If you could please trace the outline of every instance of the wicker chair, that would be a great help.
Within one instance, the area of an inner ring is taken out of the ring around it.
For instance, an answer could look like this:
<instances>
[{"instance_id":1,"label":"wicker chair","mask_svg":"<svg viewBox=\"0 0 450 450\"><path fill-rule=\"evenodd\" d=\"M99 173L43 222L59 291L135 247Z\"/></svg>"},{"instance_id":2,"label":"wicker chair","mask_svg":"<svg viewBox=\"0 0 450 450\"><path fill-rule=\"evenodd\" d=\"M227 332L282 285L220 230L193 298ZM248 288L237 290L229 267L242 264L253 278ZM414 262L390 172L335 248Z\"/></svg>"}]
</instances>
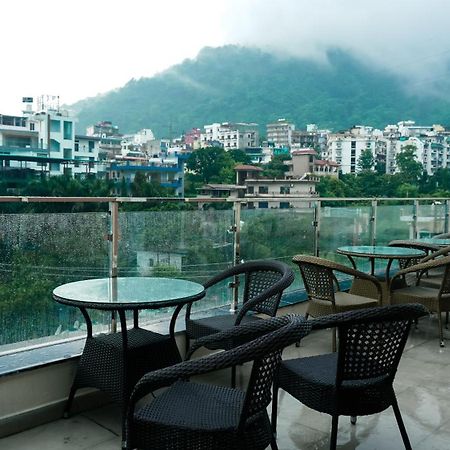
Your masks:
<instances>
[{"instance_id":1,"label":"wicker chair","mask_svg":"<svg viewBox=\"0 0 450 450\"><path fill-rule=\"evenodd\" d=\"M281 355L283 348L299 340L310 331L311 326L302 316L286 315L243 325L199 339L195 344L196 348L202 345L208 346L219 340L246 341L246 343L225 351L211 354L198 359L185 361L176 365L147 374L137 384L131 396L126 419L126 441L123 448L182 450L199 450L264 449L269 445L277 449L266 408L270 404L273 378L281 362ZM199 375L241 364L249 361L254 361L246 392L240 389L188 381L191 376ZM171 386L149 403L136 409L136 402L149 393L167 386Z\"/></svg>"},{"instance_id":2,"label":"wicker chair","mask_svg":"<svg viewBox=\"0 0 450 450\"><path fill-rule=\"evenodd\" d=\"M409 440L400 412L393 387L393 383L399 361L401 357L412 321L427 314L426 309L417 303L407 305L387 306L343 313L312 320L313 330L338 326L339 338L339 348L337 353L333 353L283 361L274 384L274 398L272 404L272 427L276 434L278 388L281 388L307 406L315 410L332 415L332 426L330 442L330 449L336 448L339 415L350 416L352 424L356 424L356 416L368 415L381 412L392 405L406 450L411 448Z\"/></svg>"},{"instance_id":3,"label":"wicker chair","mask_svg":"<svg viewBox=\"0 0 450 450\"><path fill-rule=\"evenodd\" d=\"M196 320L191 319L191 304L186 308L186 334L187 344L185 348L189 348L190 340L210 335L230 328L236 325L258 321L262 318L252 313L260 313L272 317L276 315L283 291L294 281L294 274L291 268L282 262L271 260L260 260L243 263L230 268L222 272L208 281L204 285L208 297L208 289L226 280L231 280L230 287L239 286L239 277L244 276L242 299L242 304L237 314L229 314L203 318ZM226 349L233 345L230 341L214 342L214 349ZM232 386L235 382L235 372L233 368L232 375Z\"/></svg>"},{"instance_id":4,"label":"wicker chair","mask_svg":"<svg viewBox=\"0 0 450 450\"><path fill-rule=\"evenodd\" d=\"M440 234L434 235L433 238L438 239L446 239L450 238L450 233L442 233Z\"/></svg>"},{"instance_id":5,"label":"wicker chair","mask_svg":"<svg viewBox=\"0 0 450 450\"><path fill-rule=\"evenodd\" d=\"M375 277L332 261L317 257L302 255L295 255L292 261L298 265L302 276L309 301L306 316L318 317L322 316L351 310L379 306L381 302L382 294L380 283ZM370 283L363 283L370 286L367 289L373 286L377 293L376 298L370 298L363 295L358 295L341 291L335 272L339 272L345 274L350 275L358 280L364 280ZM332 350L336 352L336 333L333 332Z\"/></svg>"},{"instance_id":6,"label":"wicker chair","mask_svg":"<svg viewBox=\"0 0 450 450\"><path fill-rule=\"evenodd\" d=\"M415 302L420 303L427 307L431 311L437 313L439 329L440 346L444 347L442 316L442 312L450 312L450 256L443 256L448 254L449 250L447 247L423 259L420 263L401 270L392 278L389 292L390 304L399 304ZM438 287L430 286L430 273L438 272ZM405 286L400 288L396 288L396 280L401 278L404 280Z\"/></svg>"},{"instance_id":7,"label":"wicker chair","mask_svg":"<svg viewBox=\"0 0 450 450\"><path fill-rule=\"evenodd\" d=\"M412 240L394 240L389 242L388 246L393 247L399 247L410 248L424 251L426 255L430 254L440 250L440 247L436 245ZM399 262L399 268L402 269L407 267L411 265L417 264L423 257L422 258L400 259Z\"/></svg>"}]
</instances>

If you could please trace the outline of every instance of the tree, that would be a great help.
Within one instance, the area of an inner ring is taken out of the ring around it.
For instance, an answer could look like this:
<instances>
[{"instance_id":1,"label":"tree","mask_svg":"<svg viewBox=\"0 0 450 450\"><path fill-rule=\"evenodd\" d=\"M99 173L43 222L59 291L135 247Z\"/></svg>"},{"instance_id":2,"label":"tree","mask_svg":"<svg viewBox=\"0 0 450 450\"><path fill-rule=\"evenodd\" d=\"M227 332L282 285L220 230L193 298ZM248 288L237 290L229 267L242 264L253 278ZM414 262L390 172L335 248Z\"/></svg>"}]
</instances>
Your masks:
<instances>
[{"instance_id":1,"label":"tree","mask_svg":"<svg viewBox=\"0 0 450 450\"><path fill-rule=\"evenodd\" d=\"M358 168L362 171L371 171L375 165L375 161L371 150L367 149L365 149L361 154L358 160Z\"/></svg>"},{"instance_id":2,"label":"tree","mask_svg":"<svg viewBox=\"0 0 450 450\"><path fill-rule=\"evenodd\" d=\"M281 154L273 156L270 162L265 166L264 170L263 175L270 178L284 178L286 172L289 168L285 165L285 161L291 160L291 156L288 154Z\"/></svg>"},{"instance_id":3,"label":"tree","mask_svg":"<svg viewBox=\"0 0 450 450\"><path fill-rule=\"evenodd\" d=\"M217 178L225 165L234 163L232 159L221 147L210 147L208 148L204 148L194 151L190 156L186 164L187 169L192 171L202 183L208 183L215 177Z\"/></svg>"},{"instance_id":4,"label":"tree","mask_svg":"<svg viewBox=\"0 0 450 450\"><path fill-rule=\"evenodd\" d=\"M396 155L396 162L402 182L405 183L415 184L419 179L422 173L423 169L422 165L416 160L416 154L417 148L413 145L407 145L402 147L401 152Z\"/></svg>"}]
</instances>

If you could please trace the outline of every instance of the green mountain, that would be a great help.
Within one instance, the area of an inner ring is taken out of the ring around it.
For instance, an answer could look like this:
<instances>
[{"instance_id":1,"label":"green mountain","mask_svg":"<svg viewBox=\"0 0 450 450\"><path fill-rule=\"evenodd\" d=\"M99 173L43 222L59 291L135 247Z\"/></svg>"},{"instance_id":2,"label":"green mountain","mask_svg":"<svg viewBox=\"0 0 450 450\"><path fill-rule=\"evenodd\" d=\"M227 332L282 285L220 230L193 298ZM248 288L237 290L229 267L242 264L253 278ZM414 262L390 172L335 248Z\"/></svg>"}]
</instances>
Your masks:
<instances>
[{"instance_id":1,"label":"green mountain","mask_svg":"<svg viewBox=\"0 0 450 450\"><path fill-rule=\"evenodd\" d=\"M85 99L69 107L79 115L78 131L83 132L86 126L102 120L110 120L125 133L135 132L143 128L151 128L157 137L173 137L193 127L197 127L216 122L255 122L259 124L264 135L266 124L281 117L292 120L298 128L304 128L307 123L316 123L320 127L334 130L345 129L355 124L362 124L380 127L403 120L413 120L421 124L450 124L450 92L445 96L406 93L404 81L375 68L364 65L351 56L340 51L333 51L328 54L328 65L304 59L282 58L258 50L234 46L217 48L204 48L194 60L186 60L151 78L132 79L123 87L99 96Z\"/></svg>"}]
</instances>

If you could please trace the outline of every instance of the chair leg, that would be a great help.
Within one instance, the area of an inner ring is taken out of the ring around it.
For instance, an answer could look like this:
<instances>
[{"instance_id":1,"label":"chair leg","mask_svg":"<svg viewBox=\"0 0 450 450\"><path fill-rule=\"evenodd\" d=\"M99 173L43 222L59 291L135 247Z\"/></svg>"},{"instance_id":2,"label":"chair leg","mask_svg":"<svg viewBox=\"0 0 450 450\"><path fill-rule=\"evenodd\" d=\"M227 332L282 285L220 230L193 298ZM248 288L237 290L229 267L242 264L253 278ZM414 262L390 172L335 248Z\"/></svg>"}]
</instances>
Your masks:
<instances>
[{"instance_id":1,"label":"chair leg","mask_svg":"<svg viewBox=\"0 0 450 450\"><path fill-rule=\"evenodd\" d=\"M337 415L333 415L332 418L332 427L330 441L330 450L336 450L337 438L338 424L339 416Z\"/></svg>"},{"instance_id":2,"label":"chair leg","mask_svg":"<svg viewBox=\"0 0 450 450\"><path fill-rule=\"evenodd\" d=\"M278 450L278 446L274 435L273 437L272 435L272 439L270 444L271 450Z\"/></svg>"},{"instance_id":3,"label":"chair leg","mask_svg":"<svg viewBox=\"0 0 450 450\"><path fill-rule=\"evenodd\" d=\"M69 414L77 387L74 386L76 385L72 385L64 410L63 415L64 418L68 418L69 416Z\"/></svg>"},{"instance_id":4,"label":"chair leg","mask_svg":"<svg viewBox=\"0 0 450 450\"><path fill-rule=\"evenodd\" d=\"M412 450L412 449L406 429L403 421L397 401L395 397L394 398L392 404L392 405L397 422L403 441L406 450Z\"/></svg>"},{"instance_id":5,"label":"chair leg","mask_svg":"<svg viewBox=\"0 0 450 450\"><path fill-rule=\"evenodd\" d=\"M274 439L275 439L277 431L277 424L278 402L278 395L279 387L277 379L275 379L273 386L272 410L271 415L272 434Z\"/></svg>"},{"instance_id":6,"label":"chair leg","mask_svg":"<svg viewBox=\"0 0 450 450\"><path fill-rule=\"evenodd\" d=\"M335 326L332 330L332 351L333 353L337 351L336 349L337 333L337 329Z\"/></svg>"},{"instance_id":7,"label":"chair leg","mask_svg":"<svg viewBox=\"0 0 450 450\"><path fill-rule=\"evenodd\" d=\"M440 347L444 347L445 346L444 341L443 332L442 315L440 311L438 313L438 323L439 329L440 343Z\"/></svg>"}]
</instances>

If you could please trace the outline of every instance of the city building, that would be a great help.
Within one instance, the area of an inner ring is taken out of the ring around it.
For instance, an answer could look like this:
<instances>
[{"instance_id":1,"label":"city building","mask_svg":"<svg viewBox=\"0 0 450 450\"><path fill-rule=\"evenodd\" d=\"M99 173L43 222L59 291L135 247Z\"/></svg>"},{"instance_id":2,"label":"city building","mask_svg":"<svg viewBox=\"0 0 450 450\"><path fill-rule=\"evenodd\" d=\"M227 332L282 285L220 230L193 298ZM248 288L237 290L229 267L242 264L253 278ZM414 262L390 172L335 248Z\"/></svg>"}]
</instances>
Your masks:
<instances>
[{"instance_id":1,"label":"city building","mask_svg":"<svg viewBox=\"0 0 450 450\"><path fill-rule=\"evenodd\" d=\"M302 150L292 150L291 155L292 159L285 161L285 165L289 166L290 170L286 174L286 178L300 178L307 174L318 176L324 176L322 175L332 176L337 178L339 173L339 164L334 161L318 159L317 152L313 149L304 149Z\"/></svg>"},{"instance_id":2,"label":"city building","mask_svg":"<svg viewBox=\"0 0 450 450\"><path fill-rule=\"evenodd\" d=\"M230 123L226 122L221 124L217 123L206 125L204 127L205 132L201 134L201 143L202 147L210 147L214 142L218 142L225 150L240 149L242 150L249 147L257 147L259 144L259 136L258 125L254 123Z\"/></svg>"},{"instance_id":3,"label":"city building","mask_svg":"<svg viewBox=\"0 0 450 450\"><path fill-rule=\"evenodd\" d=\"M267 141L274 143L278 147L290 147L293 142L293 133L295 129L295 125L283 118L279 118L276 122L267 124L266 128L267 130Z\"/></svg>"},{"instance_id":4,"label":"city building","mask_svg":"<svg viewBox=\"0 0 450 450\"><path fill-rule=\"evenodd\" d=\"M26 108L23 116L12 116L0 115L0 162L3 175L7 172L26 171L30 174L43 173L50 176L60 175L81 176L97 173L96 161L98 160L99 150L98 140L75 135L75 120L68 111L59 108L59 98L48 96L37 101L37 110L34 109L34 103L32 98L23 98Z\"/></svg>"}]
</instances>

